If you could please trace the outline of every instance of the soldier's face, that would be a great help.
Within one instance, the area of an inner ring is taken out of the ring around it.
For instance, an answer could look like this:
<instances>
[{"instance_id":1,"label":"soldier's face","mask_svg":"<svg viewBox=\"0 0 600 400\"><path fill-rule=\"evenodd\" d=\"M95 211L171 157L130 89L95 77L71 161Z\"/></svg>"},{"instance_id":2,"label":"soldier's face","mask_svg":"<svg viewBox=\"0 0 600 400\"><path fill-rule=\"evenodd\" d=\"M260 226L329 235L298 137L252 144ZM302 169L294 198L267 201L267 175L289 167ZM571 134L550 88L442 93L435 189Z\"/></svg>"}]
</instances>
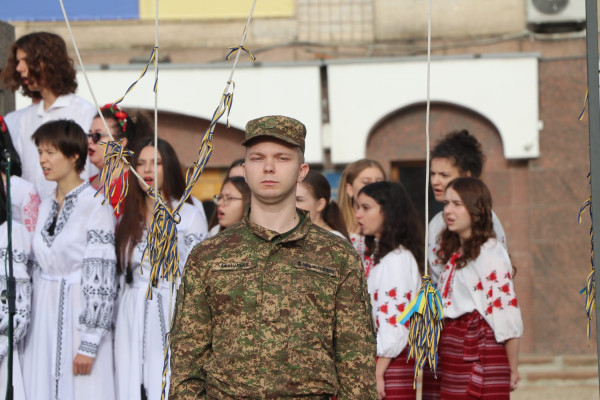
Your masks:
<instances>
[{"instance_id":1,"label":"soldier's face","mask_svg":"<svg viewBox=\"0 0 600 400\"><path fill-rule=\"evenodd\" d=\"M358 223L362 235L369 236L373 236L380 239L383 229L384 217L380 205L371 197L363 193L361 193L358 197L355 203L355 213Z\"/></svg>"},{"instance_id":2,"label":"soldier's face","mask_svg":"<svg viewBox=\"0 0 600 400\"><path fill-rule=\"evenodd\" d=\"M296 184L302 180L308 171L308 165L300 162L298 151L296 147L286 145L279 141L266 139L255 141L248 146L244 166L244 172L246 180L252 192L253 198L265 204L277 204L287 200L295 204L295 198Z\"/></svg>"}]
</instances>

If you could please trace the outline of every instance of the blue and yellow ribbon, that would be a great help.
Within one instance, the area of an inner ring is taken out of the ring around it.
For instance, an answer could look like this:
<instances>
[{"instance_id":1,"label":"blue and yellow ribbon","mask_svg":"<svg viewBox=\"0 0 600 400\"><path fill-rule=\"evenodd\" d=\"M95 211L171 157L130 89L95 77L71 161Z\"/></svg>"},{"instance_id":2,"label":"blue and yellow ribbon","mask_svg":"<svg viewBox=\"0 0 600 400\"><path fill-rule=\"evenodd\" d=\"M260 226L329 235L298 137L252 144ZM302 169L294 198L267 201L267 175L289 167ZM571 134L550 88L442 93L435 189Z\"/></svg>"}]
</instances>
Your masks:
<instances>
[{"instance_id":1,"label":"blue and yellow ribbon","mask_svg":"<svg viewBox=\"0 0 600 400\"><path fill-rule=\"evenodd\" d=\"M103 205L106 200L112 198L118 185L112 185L113 181L120 179L120 191L117 203L114 207L113 210L120 214L121 205L128 191L128 179L124 176L129 167L129 163L126 158L133 155L133 152L124 148L122 144L123 139L116 141L109 141L108 143L100 141L98 143L105 147L104 158L104 164L99 178L101 187L97 190L95 196L101 193L104 195Z\"/></svg>"},{"instance_id":2,"label":"blue and yellow ribbon","mask_svg":"<svg viewBox=\"0 0 600 400\"><path fill-rule=\"evenodd\" d=\"M443 323L443 307L439 293L436 287L431 282L431 278L428 274L423 277L423 282L418 294L411 302L407 308L399 317L401 325L410 320L410 325L408 341L409 351L408 358L414 358L415 360L413 388L415 388L417 379L420 372L427 361L434 374L436 370L438 359L438 345L441 334Z\"/></svg>"},{"instance_id":3,"label":"blue and yellow ribbon","mask_svg":"<svg viewBox=\"0 0 600 400\"><path fill-rule=\"evenodd\" d=\"M579 116L578 115L578 120L583 120L583 116L584 116L587 105L589 98L589 89L587 89L586 92L583 109L582 110Z\"/></svg>"},{"instance_id":4,"label":"blue and yellow ribbon","mask_svg":"<svg viewBox=\"0 0 600 400\"><path fill-rule=\"evenodd\" d=\"M256 58L247 47L242 45L243 46L237 46L229 47L228 49L230 50L228 54L226 55L225 60L229 60L230 57L235 53L240 50L245 52L250 58L252 62L256 61Z\"/></svg>"},{"instance_id":5,"label":"blue and yellow ribbon","mask_svg":"<svg viewBox=\"0 0 600 400\"><path fill-rule=\"evenodd\" d=\"M579 293L585 295L585 309L587 317L587 326L586 330L588 341L591 339L592 325L592 321L595 311L596 304L595 299L596 294L595 279L594 251L593 244L594 236L593 227L593 223L590 222L590 229L589 231L591 248L590 253L590 272L587 278L586 285ZM578 223L581 223L584 214L586 210L589 212L590 219L592 222L592 199L590 195L583 204L578 213ZM591 184L591 174L588 174L588 178Z\"/></svg>"},{"instance_id":6,"label":"blue and yellow ribbon","mask_svg":"<svg viewBox=\"0 0 600 400\"><path fill-rule=\"evenodd\" d=\"M153 64L156 70L158 70L158 61L156 57L156 53L159 48L155 46L152 50L149 59L143 69L136 81L134 82L128 87L123 96L113 102L112 105L118 104L122 102L126 96L130 93L147 72L150 65ZM152 91L157 92L158 75L157 73Z\"/></svg>"}]
</instances>

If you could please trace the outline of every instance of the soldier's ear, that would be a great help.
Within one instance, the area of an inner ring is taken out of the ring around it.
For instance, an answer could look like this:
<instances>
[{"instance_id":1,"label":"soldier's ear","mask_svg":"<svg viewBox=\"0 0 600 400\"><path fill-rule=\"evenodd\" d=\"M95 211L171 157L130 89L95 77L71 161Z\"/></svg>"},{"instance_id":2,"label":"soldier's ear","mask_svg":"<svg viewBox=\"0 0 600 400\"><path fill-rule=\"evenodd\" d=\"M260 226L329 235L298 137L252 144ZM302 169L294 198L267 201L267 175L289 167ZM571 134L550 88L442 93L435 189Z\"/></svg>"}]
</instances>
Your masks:
<instances>
[{"instance_id":1,"label":"soldier's ear","mask_svg":"<svg viewBox=\"0 0 600 400\"><path fill-rule=\"evenodd\" d=\"M306 163L302 163L300 166L299 173L298 177L297 182L299 182L303 181L307 174L309 170L309 165Z\"/></svg>"}]
</instances>

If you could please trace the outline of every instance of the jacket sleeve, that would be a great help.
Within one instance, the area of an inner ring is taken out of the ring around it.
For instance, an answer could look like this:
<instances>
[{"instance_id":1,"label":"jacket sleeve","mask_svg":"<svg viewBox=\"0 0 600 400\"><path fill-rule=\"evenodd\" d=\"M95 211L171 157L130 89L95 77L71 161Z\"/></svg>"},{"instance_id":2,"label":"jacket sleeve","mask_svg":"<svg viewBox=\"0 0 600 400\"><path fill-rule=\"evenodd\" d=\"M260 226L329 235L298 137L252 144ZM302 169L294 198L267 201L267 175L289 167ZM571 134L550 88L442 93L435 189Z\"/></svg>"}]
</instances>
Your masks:
<instances>
[{"instance_id":1,"label":"jacket sleeve","mask_svg":"<svg viewBox=\"0 0 600 400\"><path fill-rule=\"evenodd\" d=\"M353 255L349 257L349 261L345 268L337 294L335 302L335 360L339 383L338 399L377 399L375 376L375 366L376 344L370 304L362 265L358 257Z\"/></svg>"},{"instance_id":2,"label":"jacket sleeve","mask_svg":"<svg viewBox=\"0 0 600 400\"><path fill-rule=\"evenodd\" d=\"M201 252L198 245L190 254L185 266L185 272L177 295L176 308L171 335L171 378L169 399L194 399L201 398L205 391L206 376L203 370L203 366L210 354L212 333L210 311L201 273L199 259Z\"/></svg>"}]
</instances>

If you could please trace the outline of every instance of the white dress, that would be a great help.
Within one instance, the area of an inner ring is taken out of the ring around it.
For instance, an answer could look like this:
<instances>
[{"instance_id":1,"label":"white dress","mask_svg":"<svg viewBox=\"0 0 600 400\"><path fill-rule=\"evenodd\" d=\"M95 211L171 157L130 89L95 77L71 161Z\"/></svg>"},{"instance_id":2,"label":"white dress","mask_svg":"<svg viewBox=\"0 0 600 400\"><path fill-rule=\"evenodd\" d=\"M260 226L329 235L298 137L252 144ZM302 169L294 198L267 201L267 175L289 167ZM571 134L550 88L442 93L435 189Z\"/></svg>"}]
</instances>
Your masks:
<instances>
[{"instance_id":1,"label":"white dress","mask_svg":"<svg viewBox=\"0 0 600 400\"><path fill-rule=\"evenodd\" d=\"M42 200L46 200L52 196L56 183L45 179L39 164L39 158L36 146L31 137L36 130L43 124L47 122L62 119L71 119L81 126L84 132L88 132L93 119L97 112L94 106L79 96L74 94L60 95L49 108L45 111L43 99L39 104L29 106L19 111L17 127L15 133L11 127L11 134L16 149L20 157L23 171L22 178L34 184ZM88 156L84 171L79 175L85 180L98 173L98 169L91 163Z\"/></svg>"},{"instance_id":2,"label":"white dress","mask_svg":"<svg viewBox=\"0 0 600 400\"><path fill-rule=\"evenodd\" d=\"M30 319L31 309L31 282L27 270L27 266L31 245L30 235L22 224L13 221L12 230L13 273L16 281L16 313L14 317L13 362L13 379L14 399L25 399L25 389L23 381L21 355L17 345L25 336ZM8 342L7 332L8 326L8 304L0 303L0 392L3 398L6 392L8 368L7 364ZM8 240L7 223L3 222L0 226L0 263L4 264ZM0 292L6 290L6 277L3 267L0 267Z\"/></svg>"},{"instance_id":3,"label":"white dress","mask_svg":"<svg viewBox=\"0 0 600 400\"><path fill-rule=\"evenodd\" d=\"M101 199L94 197L95 191L86 181L66 195L60 210L55 196L42 202L33 241L33 254L34 258L32 315L30 329L25 341L23 364L27 398L39 400L50 399L69 400L73 399L100 400L114 400L113 352L111 329L115 295L115 278L116 260L114 246L114 234L115 218L109 204L101 205ZM77 353L95 358L90 375L73 376L73 361Z\"/></svg>"},{"instance_id":4,"label":"white dress","mask_svg":"<svg viewBox=\"0 0 600 400\"><path fill-rule=\"evenodd\" d=\"M17 176L11 176L10 182L11 186L11 207L13 220L23 224L29 233L33 236L38 216L40 202L40 198L33 184Z\"/></svg>"},{"instance_id":5,"label":"white dress","mask_svg":"<svg viewBox=\"0 0 600 400\"><path fill-rule=\"evenodd\" d=\"M512 280L512 266L505 248L496 239L492 238L481 246L480 254L475 260L468 262L462 269L456 269L454 255L445 266L440 277L439 288L443 305L444 317L454 319L477 310L493 330L497 342L501 343L512 338L520 337L523 332L523 326L522 319Z\"/></svg>"},{"instance_id":6,"label":"white dress","mask_svg":"<svg viewBox=\"0 0 600 400\"><path fill-rule=\"evenodd\" d=\"M429 223L428 232L428 256L429 272L432 279L432 283L437 284L443 267L441 260L438 258L437 253L441 241L440 235L442 231L446 226L443 217L443 212L439 212ZM497 241L507 248L506 237L504 230L496 214L492 210L492 219L494 232L495 232Z\"/></svg>"},{"instance_id":7,"label":"white dress","mask_svg":"<svg viewBox=\"0 0 600 400\"><path fill-rule=\"evenodd\" d=\"M366 269L368 290L371 300L373 319L375 324L377 344L377 356L382 357L395 358L403 351L407 344L409 331L407 326L400 324L400 316L413 298L417 295L421 284L421 277L416 260L410 251L402 246L385 255L377 264ZM366 257L368 265L370 259Z\"/></svg>"},{"instance_id":8,"label":"white dress","mask_svg":"<svg viewBox=\"0 0 600 400\"><path fill-rule=\"evenodd\" d=\"M115 331L115 367L117 394L118 400L132 400L141 399L141 387L143 386L149 400L161 399L164 352L166 341L166 333L170 330L169 309L173 310L175 305L175 296L171 297L171 285L166 281L161 281L158 288L152 288L152 299L147 301L146 296L151 268L147 259L140 263L146 244L145 240L147 233L143 232L143 241L135 245L130 262L132 283L126 284L120 296ZM207 238L208 231L205 217L195 206L185 203L180 213L182 222L177 226L178 248L180 259L180 268L183 274L183 268L188 255L195 245ZM168 395L168 384L170 380L170 370L168 371L165 399Z\"/></svg>"}]
</instances>

